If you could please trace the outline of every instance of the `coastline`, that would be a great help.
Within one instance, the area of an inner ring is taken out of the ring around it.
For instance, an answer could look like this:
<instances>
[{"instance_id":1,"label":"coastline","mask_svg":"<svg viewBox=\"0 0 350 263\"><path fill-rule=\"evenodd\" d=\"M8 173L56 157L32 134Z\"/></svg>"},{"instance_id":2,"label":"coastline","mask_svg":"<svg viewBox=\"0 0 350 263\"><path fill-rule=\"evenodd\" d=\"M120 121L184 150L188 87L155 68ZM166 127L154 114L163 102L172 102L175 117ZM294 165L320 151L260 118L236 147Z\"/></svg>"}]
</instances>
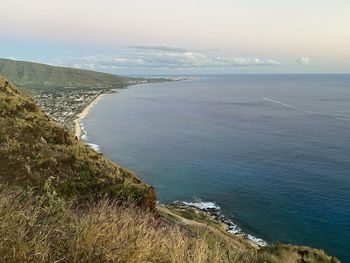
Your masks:
<instances>
[{"instance_id":1,"label":"coastline","mask_svg":"<svg viewBox=\"0 0 350 263\"><path fill-rule=\"evenodd\" d=\"M101 92L100 94L96 95L94 99L78 114L76 119L74 121L74 133L78 140L81 140L82 132L81 124L81 120L85 118L89 112L105 94Z\"/></svg>"},{"instance_id":2,"label":"coastline","mask_svg":"<svg viewBox=\"0 0 350 263\"><path fill-rule=\"evenodd\" d=\"M166 204L162 204L169 208L173 208L176 210L189 212L193 211L197 214L202 213L211 221L220 224L224 232L233 236L240 237L254 245L257 248L266 247L269 244L264 240L251 234L243 231L239 226L221 212L221 208L216 203L212 202L207 202L199 200L192 202L188 202L180 200L176 200ZM182 215L178 215L178 216L187 219ZM189 213L185 213L185 215Z\"/></svg>"},{"instance_id":3,"label":"coastline","mask_svg":"<svg viewBox=\"0 0 350 263\"><path fill-rule=\"evenodd\" d=\"M210 222L214 222L214 226L209 226L202 222L195 219L191 221L197 221L194 226L201 227L205 226L205 229L210 228L215 233L220 233L216 230L215 223L221 224L222 228L217 228L223 233L238 239L243 240L251 245L255 248L259 249L269 245L266 241L262 239L252 235L247 232L242 231L233 221L220 212L220 208L215 203L208 205L204 205L203 204L208 204L208 202L201 202L179 201L175 201L165 204L159 204L161 208L168 205L172 206L176 208L182 209L187 212L189 208L194 210L196 214L201 212L205 213L210 221ZM103 93L95 96L89 104L84 108L82 112L78 114L74 122L75 124L75 134L78 138L80 140L84 139L84 128L82 125L82 120L88 115L90 111L98 102L101 97L107 93ZM190 222L188 218L180 214L176 214L177 219L181 222ZM191 228L192 224L185 224ZM175 214L171 213L170 217ZM91 144L84 142L87 144L91 146ZM164 211L164 209L160 211Z\"/></svg>"},{"instance_id":4,"label":"coastline","mask_svg":"<svg viewBox=\"0 0 350 263\"><path fill-rule=\"evenodd\" d=\"M224 226L224 232L233 236L240 237L250 242L253 246L258 248L263 247L268 245L266 241L262 239L245 232L237 225L230 219L221 213L219 206L214 203L210 202L195 201L193 202L187 201L175 200L171 202L166 204L161 204L159 205L166 205L183 209L193 209L198 212L202 212L206 214L211 220L215 221ZM101 93L97 94L87 106L78 114L76 119L74 120L75 134L79 141L81 141L87 133L84 129L84 127L81 122L89 113L90 111L106 93L101 91ZM91 143L84 142L97 152L101 152L99 145ZM178 214L177 216L186 220L186 218Z\"/></svg>"},{"instance_id":5,"label":"coastline","mask_svg":"<svg viewBox=\"0 0 350 263\"><path fill-rule=\"evenodd\" d=\"M96 95L92 101L78 114L77 115L73 122L74 124L74 133L75 135L80 142L82 135L82 133L81 120L84 119L92 108L92 107L96 105L99 100L107 93L111 93L107 91L101 91L100 93ZM173 79L172 78L154 82L157 83L167 81L171 81L171 82L175 81L194 80L197 78L178 77L180 78ZM125 88L136 85L152 83L153 82L146 82L144 83L135 83L127 85Z\"/></svg>"}]
</instances>

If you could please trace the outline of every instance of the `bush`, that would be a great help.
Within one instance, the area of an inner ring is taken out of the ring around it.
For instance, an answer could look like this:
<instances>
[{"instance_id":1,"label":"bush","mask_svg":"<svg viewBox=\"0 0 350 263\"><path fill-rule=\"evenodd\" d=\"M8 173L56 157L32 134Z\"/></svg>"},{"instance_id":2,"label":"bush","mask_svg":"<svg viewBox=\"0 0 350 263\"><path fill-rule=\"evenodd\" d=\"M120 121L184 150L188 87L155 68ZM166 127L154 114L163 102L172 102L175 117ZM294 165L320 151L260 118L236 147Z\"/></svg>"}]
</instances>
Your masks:
<instances>
[{"instance_id":1,"label":"bush","mask_svg":"<svg viewBox=\"0 0 350 263\"><path fill-rule=\"evenodd\" d=\"M2 127L0 127L0 143L4 143L8 140L7 139L6 133ZM1 118L0 121L1 123Z\"/></svg>"}]
</instances>

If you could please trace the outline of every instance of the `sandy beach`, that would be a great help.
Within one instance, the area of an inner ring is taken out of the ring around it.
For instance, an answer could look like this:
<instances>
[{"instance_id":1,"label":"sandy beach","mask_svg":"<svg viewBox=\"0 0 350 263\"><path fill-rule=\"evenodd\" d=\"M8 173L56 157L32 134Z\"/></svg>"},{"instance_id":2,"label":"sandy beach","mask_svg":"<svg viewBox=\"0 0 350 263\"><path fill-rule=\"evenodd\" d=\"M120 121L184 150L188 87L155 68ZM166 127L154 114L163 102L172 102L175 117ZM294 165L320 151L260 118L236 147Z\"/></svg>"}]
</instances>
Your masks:
<instances>
[{"instance_id":1,"label":"sandy beach","mask_svg":"<svg viewBox=\"0 0 350 263\"><path fill-rule=\"evenodd\" d=\"M82 132L80 124L81 120L86 117L89 112L92 108L99 100L104 94L105 93L103 93L96 95L96 96L89 105L86 106L81 113L78 114L76 119L74 120L75 130L75 135L78 139L79 141L81 138L81 134Z\"/></svg>"}]
</instances>

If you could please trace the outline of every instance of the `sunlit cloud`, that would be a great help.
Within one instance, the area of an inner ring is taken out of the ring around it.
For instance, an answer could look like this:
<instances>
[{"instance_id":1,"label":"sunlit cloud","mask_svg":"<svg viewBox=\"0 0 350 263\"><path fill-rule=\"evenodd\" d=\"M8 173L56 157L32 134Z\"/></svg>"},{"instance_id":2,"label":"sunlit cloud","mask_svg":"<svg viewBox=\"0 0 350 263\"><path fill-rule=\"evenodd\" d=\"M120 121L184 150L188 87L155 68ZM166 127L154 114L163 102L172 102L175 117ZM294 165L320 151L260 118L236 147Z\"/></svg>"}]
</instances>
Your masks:
<instances>
[{"instance_id":1,"label":"sunlit cloud","mask_svg":"<svg viewBox=\"0 0 350 263\"><path fill-rule=\"evenodd\" d=\"M124 48L117 54L111 55L107 55L73 56L62 57L57 59L56 62L59 65L69 66L88 69L99 70L143 69L154 70L209 70L213 69L218 70L222 70L234 67L263 66L277 66L281 64L280 62L269 58L245 57L217 56L204 52L182 48L163 46L129 46Z\"/></svg>"}]
</instances>

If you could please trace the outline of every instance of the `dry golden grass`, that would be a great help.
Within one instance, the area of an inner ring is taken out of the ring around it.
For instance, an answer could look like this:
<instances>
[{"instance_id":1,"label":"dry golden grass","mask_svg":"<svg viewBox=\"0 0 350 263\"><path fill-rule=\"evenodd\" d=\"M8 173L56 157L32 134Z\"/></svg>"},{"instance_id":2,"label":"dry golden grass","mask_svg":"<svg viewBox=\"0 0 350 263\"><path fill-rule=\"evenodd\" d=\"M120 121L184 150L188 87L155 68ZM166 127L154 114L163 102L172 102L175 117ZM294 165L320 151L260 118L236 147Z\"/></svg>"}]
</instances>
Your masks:
<instances>
[{"instance_id":1,"label":"dry golden grass","mask_svg":"<svg viewBox=\"0 0 350 263\"><path fill-rule=\"evenodd\" d=\"M306 247L302 247L279 244L259 250L249 249L245 247L238 249L234 244L226 239L220 239L209 233L185 230L173 225L167 224L153 214L136 207L122 207L116 203L105 199L84 210L70 207L60 198L49 184L45 184L45 193L39 196L23 191L18 188L9 187L0 184L0 262L102 262L139 263L143 262L182 263L267 262L275 263L280 262L294 263L299 262L340 262L335 258L328 256L322 251Z\"/></svg>"},{"instance_id":2,"label":"dry golden grass","mask_svg":"<svg viewBox=\"0 0 350 263\"><path fill-rule=\"evenodd\" d=\"M239 253L236 248L224 241L216 240L204 235L198 236L193 236L175 226L166 225L152 214L136 208L120 207L115 203L105 200L100 202L86 210L69 209L64 202L53 192L49 192L38 198L28 193L1 186L0 193L0 262L7 262L138 262L173 262L177 263L224 262L254 262L253 258L245 253Z\"/></svg>"},{"instance_id":3,"label":"dry golden grass","mask_svg":"<svg viewBox=\"0 0 350 263\"><path fill-rule=\"evenodd\" d=\"M296 246L278 243L271 246L263 248L259 251L258 262L275 263L281 263L279 262L288 263L302 262L309 263L340 263L340 261L336 258L328 255L322 250L312 248L305 246Z\"/></svg>"}]
</instances>

